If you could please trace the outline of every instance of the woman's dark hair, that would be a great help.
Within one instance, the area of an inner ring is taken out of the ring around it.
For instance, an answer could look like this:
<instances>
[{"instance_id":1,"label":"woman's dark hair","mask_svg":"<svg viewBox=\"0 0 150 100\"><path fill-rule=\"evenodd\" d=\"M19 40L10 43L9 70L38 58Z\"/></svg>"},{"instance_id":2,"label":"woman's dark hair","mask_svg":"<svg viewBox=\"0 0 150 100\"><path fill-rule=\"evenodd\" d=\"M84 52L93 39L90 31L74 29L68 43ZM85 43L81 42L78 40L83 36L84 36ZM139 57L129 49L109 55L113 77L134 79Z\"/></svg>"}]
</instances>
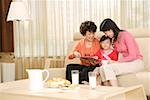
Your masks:
<instances>
[{"instance_id":1,"label":"woman's dark hair","mask_svg":"<svg viewBox=\"0 0 150 100\"><path fill-rule=\"evenodd\" d=\"M86 21L82 23L80 27L80 32L84 37L87 31L95 33L97 28L97 27L94 22L90 21Z\"/></svg>"},{"instance_id":2,"label":"woman's dark hair","mask_svg":"<svg viewBox=\"0 0 150 100\"><path fill-rule=\"evenodd\" d=\"M112 39L109 37L105 35L104 35L100 38L100 42L104 41L108 39L109 39L112 44Z\"/></svg>"},{"instance_id":3,"label":"woman's dark hair","mask_svg":"<svg viewBox=\"0 0 150 100\"><path fill-rule=\"evenodd\" d=\"M116 41L119 33L119 32L124 30L119 29L119 28L114 21L109 18L106 19L104 19L100 25L100 31L104 31L102 32L109 31L111 29L114 33L114 41Z\"/></svg>"}]
</instances>

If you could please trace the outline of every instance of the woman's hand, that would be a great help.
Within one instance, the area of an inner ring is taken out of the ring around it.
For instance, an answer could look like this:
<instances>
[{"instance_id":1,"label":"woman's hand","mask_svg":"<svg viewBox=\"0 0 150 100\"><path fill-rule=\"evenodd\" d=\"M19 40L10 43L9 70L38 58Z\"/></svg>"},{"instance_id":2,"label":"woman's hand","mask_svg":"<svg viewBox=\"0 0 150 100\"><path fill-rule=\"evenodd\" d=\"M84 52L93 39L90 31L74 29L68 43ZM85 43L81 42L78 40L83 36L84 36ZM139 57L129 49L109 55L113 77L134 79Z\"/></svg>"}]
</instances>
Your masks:
<instances>
[{"instance_id":1,"label":"woman's hand","mask_svg":"<svg viewBox=\"0 0 150 100\"><path fill-rule=\"evenodd\" d=\"M70 59L74 59L75 57L76 56L72 53L70 53L68 57Z\"/></svg>"},{"instance_id":2,"label":"woman's hand","mask_svg":"<svg viewBox=\"0 0 150 100\"><path fill-rule=\"evenodd\" d=\"M118 62L113 60L108 60L108 62L109 64L116 63Z\"/></svg>"},{"instance_id":3,"label":"woman's hand","mask_svg":"<svg viewBox=\"0 0 150 100\"><path fill-rule=\"evenodd\" d=\"M80 53L76 51L72 52L71 55L70 53L68 57L69 59L80 58L81 57Z\"/></svg>"}]
</instances>

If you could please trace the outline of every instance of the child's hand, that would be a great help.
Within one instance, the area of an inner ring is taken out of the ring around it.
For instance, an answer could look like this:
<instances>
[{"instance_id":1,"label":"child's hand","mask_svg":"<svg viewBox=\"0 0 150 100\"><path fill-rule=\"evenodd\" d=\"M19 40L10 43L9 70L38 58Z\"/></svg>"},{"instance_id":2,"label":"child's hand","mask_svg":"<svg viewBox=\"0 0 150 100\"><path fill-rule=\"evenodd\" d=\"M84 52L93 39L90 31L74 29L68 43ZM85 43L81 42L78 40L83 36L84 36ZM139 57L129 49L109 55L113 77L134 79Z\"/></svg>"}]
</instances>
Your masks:
<instances>
[{"instance_id":1,"label":"child's hand","mask_svg":"<svg viewBox=\"0 0 150 100\"><path fill-rule=\"evenodd\" d=\"M93 58L97 60L98 58L98 56L94 56L91 58Z\"/></svg>"},{"instance_id":2,"label":"child's hand","mask_svg":"<svg viewBox=\"0 0 150 100\"><path fill-rule=\"evenodd\" d=\"M118 62L113 60L108 60L109 64L116 63Z\"/></svg>"}]
</instances>

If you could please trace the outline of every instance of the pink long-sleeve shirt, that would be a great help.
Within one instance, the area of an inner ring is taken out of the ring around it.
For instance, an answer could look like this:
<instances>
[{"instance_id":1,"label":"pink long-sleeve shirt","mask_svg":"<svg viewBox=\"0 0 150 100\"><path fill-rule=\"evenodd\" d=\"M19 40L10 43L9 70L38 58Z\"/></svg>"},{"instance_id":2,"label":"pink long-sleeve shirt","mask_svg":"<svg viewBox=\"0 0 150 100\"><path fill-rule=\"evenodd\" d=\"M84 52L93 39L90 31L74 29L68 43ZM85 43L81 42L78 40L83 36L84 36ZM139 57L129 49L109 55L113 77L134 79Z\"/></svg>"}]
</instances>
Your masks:
<instances>
[{"instance_id":1,"label":"pink long-sleeve shirt","mask_svg":"<svg viewBox=\"0 0 150 100\"><path fill-rule=\"evenodd\" d=\"M121 55L122 53L122 59L119 60L119 62L128 62L138 59L143 59L143 57L140 52L139 48L134 38L131 34L132 33L130 33L126 31L121 31L119 34L117 39L115 43L114 42L114 47Z\"/></svg>"}]
</instances>

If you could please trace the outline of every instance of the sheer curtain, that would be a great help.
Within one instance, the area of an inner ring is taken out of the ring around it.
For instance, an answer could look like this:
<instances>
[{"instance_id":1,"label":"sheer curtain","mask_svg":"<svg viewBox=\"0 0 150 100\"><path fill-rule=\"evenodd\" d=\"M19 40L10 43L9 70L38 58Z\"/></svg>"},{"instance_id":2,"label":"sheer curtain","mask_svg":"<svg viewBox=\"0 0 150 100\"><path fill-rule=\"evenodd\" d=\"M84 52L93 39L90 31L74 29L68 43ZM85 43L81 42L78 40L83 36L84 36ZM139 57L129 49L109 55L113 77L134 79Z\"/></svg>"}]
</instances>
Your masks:
<instances>
[{"instance_id":1,"label":"sheer curtain","mask_svg":"<svg viewBox=\"0 0 150 100\"><path fill-rule=\"evenodd\" d=\"M17 69L17 73L18 79L26 76L25 68L43 68L44 64L44 60L48 57L55 60L51 67L63 67L63 61L66 55L67 51L67 46L69 42L73 40L73 33L79 32L79 27L81 23L86 20L91 20L95 22L98 27L99 32L99 26L101 21L105 18L111 18L122 28L135 28L150 27L150 0L23 0L26 4L28 8L30 16L31 16L31 20L27 22L18 22L20 24L14 23L14 36L15 52ZM56 59L61 59L61 62L55 62Z\"/></svg>"},{"instance_id":2,"label":"sheer curtain","mask_svg":"<svg viewBox=\"0 0 150 100\"><path fill-rule=\"evenodd\" d=\"M49 41L48 42L48 55L51 56L65 56L67 51L67 45L69 41L72 41L73 37L73 33L78 32L79 32L79 27L81 23L82 22L86 20L90 20L94 21L99 27L99 24L103 18L110 17L114 19L118 22L119 22L117 16L119 16L119 8L120 8L119 3L113 3L113 1L111 0L109 0L109 6L105 9L104 9L106 5L107 7L108 1L104 0L50 0L48 1L47 2L47 20L48 32L47 30L48 38L51 40ZM119 2L119 0L114 0L115 2ZM108 10L112 10L108 12L107 12ZM118 10L114 10L117 8Z\"/></svg>"},{"instance_id":3,"label":"sheer curtain","mask_svg":"<svg viewBox=\"0 0 150 100\"><path fill-rule=\"evenodd\" d=\"M121 10L120 15L121 13L120 19L121 17L120 21L121 21L120 23L123 28L143 28L150 27L150 0L119 0L121 1L120 4L121 9L120 12Z\"/></svg>"},{"instance_id":4,"label":"sheer curtain","mask_svg":"<svg viewBox=\"0 0 150 100\"><path fill-rule=\"evenodd\" d=\"M48 45L47 36L48 36L47 31L47 14L46 5L46 1L30 0L23 0L28 8L29 13L31 18L30 21L19 22L14 23L14 49L15 47L14 51L16 60L16 79L20 79L25 78L27 74L25 70L27 68L43 68L45 59L46 58L49 56L47 54L48 50L47 43ZM18 1L20 0L16 0Z\"/></svg>"}]
</instances>

